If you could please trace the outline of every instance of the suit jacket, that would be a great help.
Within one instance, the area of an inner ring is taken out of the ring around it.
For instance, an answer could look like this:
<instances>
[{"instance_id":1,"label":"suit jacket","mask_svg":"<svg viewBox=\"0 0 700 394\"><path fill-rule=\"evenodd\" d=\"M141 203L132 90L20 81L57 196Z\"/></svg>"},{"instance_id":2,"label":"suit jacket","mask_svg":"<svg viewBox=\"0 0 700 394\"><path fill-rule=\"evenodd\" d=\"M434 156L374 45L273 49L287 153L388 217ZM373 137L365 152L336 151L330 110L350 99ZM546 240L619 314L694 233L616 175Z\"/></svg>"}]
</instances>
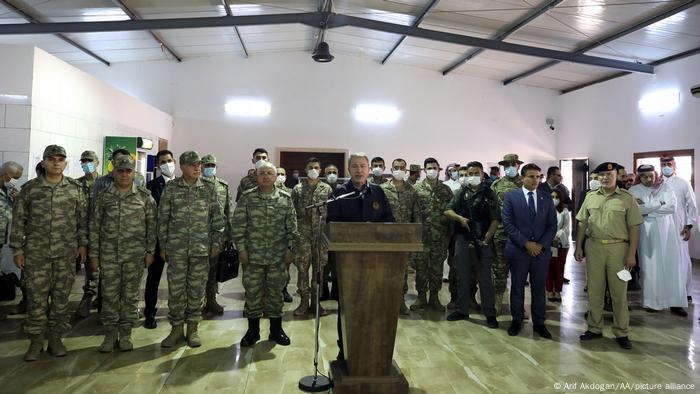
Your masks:
<instances>
[{"instance_id":1,"label":"suit jacket","mask_svg":"<svg viewBox=\"0 0 700 394\"><path fill-rule=\"evenodd\" d=\"M158 205L160 201L160 198L165 188L166 183L162 175L148 182L146 187L150 192L156 203Z\"/></svg>"},{"instance_id":2,"label":"suit jacket","mask_svg":"<svg viewBox=\"0 0 700 394\"><path fill-rule=\"evenodd\" d=\"M396 222L388 200L382 189L378 186L367 182L363 196L354 196L329 203L328 207L327 222ZM332 196L336 197L351 192L358 192L351 180L350 180L333 191Z\"/></svg>"},{"instance_id":3,"label":"suit jacket","mask_svg":"<svg viewBox=\"0 0 700 394\"><path fill-rule=\"evenodd\" d=\"M522 187L509 192L505 194L502 216L504 230L508 237L505 249L506 258L522 259L531 257L525 249L525 243L530 240L543 246L542 252L537 258L549 260L551 256L550 247L556 233L557 225L556 213L551 196L541 192L537 192L537 210L535 215L531 215Z\"/></svg>"}]
</instances>

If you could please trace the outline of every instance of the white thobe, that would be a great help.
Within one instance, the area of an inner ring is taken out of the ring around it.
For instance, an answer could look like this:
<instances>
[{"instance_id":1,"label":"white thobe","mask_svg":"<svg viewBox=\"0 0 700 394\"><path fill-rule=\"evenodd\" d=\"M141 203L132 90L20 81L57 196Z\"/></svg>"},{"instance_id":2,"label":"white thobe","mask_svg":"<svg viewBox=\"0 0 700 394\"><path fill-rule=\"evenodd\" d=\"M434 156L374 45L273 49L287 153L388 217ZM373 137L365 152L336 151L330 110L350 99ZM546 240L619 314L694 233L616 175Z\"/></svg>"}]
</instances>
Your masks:
<instances>
[{"instance_id":1,"label":"white thobe","mask_svg":"<svg viewBox=\"0 0 700 394\"><path fill-rule=\"evenodd\" d=\"M688 181L675 175L665 178L664 183L670 186L673 190L675 194L677 202L676 210L674 216L676 227L676 231L681 243L682 262L684 269L687 271L686 290L689 296L692 292L692 264L689 252L689 246L688 241L685 241L680 233L685 225L692 225L696 230L698 222L698 210L694 193L692 187Z\"/></svg>"},{"instance_id":2,"label":"white thobe","mask_svg":"<svg viewBox=\"0 0 700 394\"><path fill-rule=\"evenodd\" d=\"M642 275L643 307L659 310L671 307L687 307L687 295L685 287L687 271L682 265L680 239L674 231L676 224L673 216L676 210L676 199L673 189L664 183L657 189L640 184L633 186L628 191L644 203L639 205L640 211L644 218L644 222L640 227L640 239L638 249L638 256Z\"/></svg>"}]
</instances>

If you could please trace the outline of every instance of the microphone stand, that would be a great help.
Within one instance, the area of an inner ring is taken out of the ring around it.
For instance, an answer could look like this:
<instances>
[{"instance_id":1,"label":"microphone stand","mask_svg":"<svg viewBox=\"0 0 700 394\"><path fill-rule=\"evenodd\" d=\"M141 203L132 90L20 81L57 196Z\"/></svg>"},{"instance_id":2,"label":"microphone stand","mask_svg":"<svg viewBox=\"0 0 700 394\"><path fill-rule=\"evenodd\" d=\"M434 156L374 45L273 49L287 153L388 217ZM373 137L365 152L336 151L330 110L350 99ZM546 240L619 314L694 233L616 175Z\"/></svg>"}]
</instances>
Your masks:
<instances>
[{"instance_id":1,"label":"microphone stand","mask_svg":"<svg viewBox=\"0 0 700 394\"><path fill-rule=\"evenodd\" d=\"M317 244L315 250L317 264L313 265L313 256L312 254L313 277L316 278L315 283L315 341L314 358L313 362L314 366L314 374L304 377L300 380L298 385L299 389L305 392L321 392L330 390L333 385L329 378L319 372L318 365L319 341L320 315L320 283L322 278L320 266L321 248L323 233L324 216L326 205L338 200L348 198L359 194L355 191L335 197L332 197L325 201L323 201L304 207L308 211L314 209L318 218Z\"/></svg>"}]
</instances>

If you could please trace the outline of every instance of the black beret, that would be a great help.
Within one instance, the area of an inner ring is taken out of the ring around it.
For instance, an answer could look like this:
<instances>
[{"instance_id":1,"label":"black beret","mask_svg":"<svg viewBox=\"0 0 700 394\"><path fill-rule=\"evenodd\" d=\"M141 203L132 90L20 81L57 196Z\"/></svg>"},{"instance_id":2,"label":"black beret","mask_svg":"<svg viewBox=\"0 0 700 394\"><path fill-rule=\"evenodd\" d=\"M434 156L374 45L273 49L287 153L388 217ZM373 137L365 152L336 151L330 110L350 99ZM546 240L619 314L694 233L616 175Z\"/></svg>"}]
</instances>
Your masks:
<instances>
[{"instance_id":1,"label":"black beret","mask_svg":"<svg viewBox=\"0 0 700 394\"><path fill-rule=\"evenodd\" d=\"M600 164L593 170L594 175L595 174L602 172L611 171L615 171L620 167L617 163L611 162L604 162Z\"/></svg>"}]
</instances>

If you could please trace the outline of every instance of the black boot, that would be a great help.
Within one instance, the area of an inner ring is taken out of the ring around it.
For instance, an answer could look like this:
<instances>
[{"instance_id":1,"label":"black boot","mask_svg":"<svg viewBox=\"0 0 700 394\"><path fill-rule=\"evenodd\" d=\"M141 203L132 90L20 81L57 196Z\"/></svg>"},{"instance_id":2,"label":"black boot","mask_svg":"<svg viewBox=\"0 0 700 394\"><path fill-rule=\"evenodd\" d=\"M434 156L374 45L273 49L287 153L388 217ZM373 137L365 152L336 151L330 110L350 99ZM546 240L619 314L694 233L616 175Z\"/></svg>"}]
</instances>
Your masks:
<instances>
[{"instance_id":1,"label":"black boot","mask_svg":"<svg viewBox=\"0 0 700 394\"><path fill-rule=\"evenodd\" d=\"M248 347L252 346L260 339L259 330L259 326L260 318L248 318L248 329L246 333L242 339L240 343L241 347Z\"/></svg>"},{"instance_id":2,"label":"black boot","mask_svg":"<svg viewBox=\"0 0 700 394\"><path fill-rule=\"evenodd\" d=\"M276 318L270 318L270 333L268 339L274 341L278 344L284 346L290 345L291 341L282 328L282 317Z\"/></svg>"},{"instance_id":3,"label":"black boot","mask_svg":"<svg viewBox=\"0 0 700 394\"><path fill-rule=\"evenodd\" d=\"M331 300L335 300L337 301L339 300L338 289L338 284L337 280L333 280L331 284L330 297Z\"/></svg>"},{"instance_id":4,"label":"black boot","mask_svg":"<svg viewBox=\"0 0 700 394\"><path fill-rule=\"evenodd\" d=\"M293 302L293 299L287 289L287 286L285 286L282 293L283 295L283 299L285 303L289 303Z\"/></svg>"}]
</instances>

